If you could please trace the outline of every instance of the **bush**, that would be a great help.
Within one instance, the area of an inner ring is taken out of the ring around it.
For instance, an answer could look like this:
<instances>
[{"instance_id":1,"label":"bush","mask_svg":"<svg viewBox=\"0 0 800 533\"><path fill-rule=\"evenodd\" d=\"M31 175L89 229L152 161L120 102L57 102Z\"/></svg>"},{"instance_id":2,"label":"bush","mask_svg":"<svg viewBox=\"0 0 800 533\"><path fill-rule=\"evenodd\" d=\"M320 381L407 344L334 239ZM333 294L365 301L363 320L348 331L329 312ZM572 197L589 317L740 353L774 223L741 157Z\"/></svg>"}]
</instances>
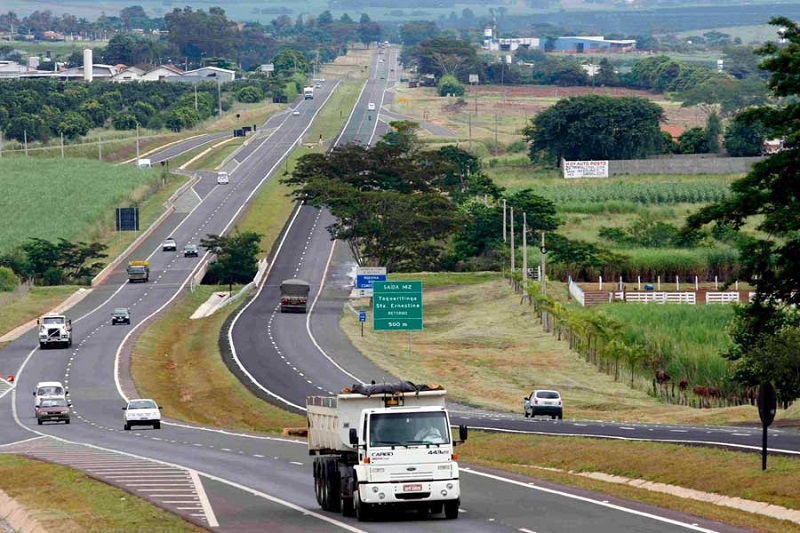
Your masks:
<instances>
[{"instance_id":1,"label":"bush","mask_svg":"<svg viewBox=\"0 0 800 533\"><path fill-rule=\"evenodd\" d=\"M451 75L445 75L440 80L438 86L438 92L439 96L443 96L452 95L462 97L465 93L465 89L464 85L460 83L456 77Z\"/></svg>"},{"instance_id":2,"label":"bush","mask_svg":"<svg viewBox=\"0 0 800 533\"><path fill-rule=\"evenodd\" d=\"M9 292L15 290L20 284L20 279L14 272L10 267L4 267L0 266L0 292Z\"/></svg>"},{"instance_id":3,"label":"bush","mask_svg":"<svg viewBox=\"0 0 800 533\"><path fill-rule=\"evenodd\" d=\"M236 96L239 101L245 103L256 103L264 99L264 93L257 87L251 86L247 86L249 87L244 87L238 91L237 96Z\"/></svg>"}]
</instances>

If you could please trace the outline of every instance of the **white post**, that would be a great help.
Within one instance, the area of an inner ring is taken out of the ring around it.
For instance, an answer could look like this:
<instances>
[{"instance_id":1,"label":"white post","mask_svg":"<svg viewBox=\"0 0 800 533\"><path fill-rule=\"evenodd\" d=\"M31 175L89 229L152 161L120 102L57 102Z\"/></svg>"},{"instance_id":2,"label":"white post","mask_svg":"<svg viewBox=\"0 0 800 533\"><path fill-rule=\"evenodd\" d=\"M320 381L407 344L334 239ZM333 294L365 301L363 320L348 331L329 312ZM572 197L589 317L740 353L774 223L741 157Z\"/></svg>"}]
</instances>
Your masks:
<instances>
[{"instance_id":1,"label":"white post","mask_svg":"<svg viewBox=\"0 0 800 533\"><path fill-rule=\"evenodd\" d=\"M679 285L679 278L676 274L675 279L676 287L676 291L678 291L680 290Z\"/></svg>"},{"instance_id":2,"label":"white post","mask_svg":"<svg viewBox=\"0 0 800 533\"><path fill-rule=\"evenodd\" d=\"M657 290L661 291L661 278L659 275L657 278Z\"/></svg>"},{"instance_id":3,"label":"white post","mask_svg":"<svg viewBox=\"0 0 800 533\"><path fill-rule=\"evenodd\" d=\"M738 278L735 282L735 290L739 291L737 290L739 290Z\"/></svg>"},{"instance_id":4,"label":"white post","mask_svg":"<svg viewBox=\"0 0 800 533\"><path fill-rule=\"evenodd\" d=\"M506 201L507 200L503 199L503 243L507 242L507 237L506 228L507 222L506 205Z\"/></svg>"},{"instance_id":5,"label":"white post","mask_svg":"<svg viewBox=\"0 0 800 533\"><path fill-rule=\"evenodd\" d=\"M718 290L719 286L718 288L718 276L715 276L715 290Z\"/></svg>"},{"instance_id":6,"label":"white post","mask_svg":"<svg viewBox=\"0 0 800 533\"><path fill-rule=\"evenodd\" d=\"M641 291L641 276L637 276L637 290Z\"/></svg>"},{"instance_id":7,"label":"white post","mask_svg":"<svg viewBox=\"0 0 800 533\"><path fill-rule=\"evenodd\" d=\"M618 290L622 291L623 289L623 285L622 276L619 277Z\"/></svg>"},{"instance_id":8,"label":"white post","mask_svg":"<svg viewBox=\"0 0 800 533\"><path fill-rule=\"evenodd\" d=\"M523 212L523 226L522 245L523 249L522 254L523 263L522 270L522 279L523 291L527 289L527 265L528 267L527 258L527 240L526 235L527 231L526 214L527 213Z\"/></svg>"},{"instance_id":9,"label":"white post","mask_svg":"<svg viewBox=\"0 0 800 533\"><path fill-rule=\"evenodd\" d=\"M511 256L511 260L510 262L512 277L515 269L515 267L514 230L514 212L513 207L510 210L510 236Z\"/></svg>"},{"instance_id":10,"label":"white post","mask_svg":"<svg viewBox=\"0 0 800 533\"><path fill-rule=\"evenodd\" d=\"M695 276L695 291L698 291L699 289L699 285L698 276Z\"/></svg>"},{"instance_id":11,"label":"white post","mask_svg":"<svg viewBox=\"0 0 800 533\"><path fill-rule=\"evenodd\" d=\"M599 276L599 289L597 290L602 290L603 286L603 280L602 276Z\"/></svg>"}]
</instances>

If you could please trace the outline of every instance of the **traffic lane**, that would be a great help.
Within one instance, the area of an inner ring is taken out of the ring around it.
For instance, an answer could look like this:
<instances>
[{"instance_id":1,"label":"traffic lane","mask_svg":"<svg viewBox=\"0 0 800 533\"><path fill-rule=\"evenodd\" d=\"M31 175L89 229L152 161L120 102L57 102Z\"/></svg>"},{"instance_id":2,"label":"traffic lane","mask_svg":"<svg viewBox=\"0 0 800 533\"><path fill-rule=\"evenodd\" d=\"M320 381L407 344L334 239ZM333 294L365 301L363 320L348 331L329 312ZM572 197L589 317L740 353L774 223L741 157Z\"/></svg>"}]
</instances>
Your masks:
<instances>
[{"instance_id":1,"label":"traffic lane","mask_svg":"<svg viewBox=\"0 0 800 533\"><path fill-rule=\"evenodd\" d=\"M195 149L205 144L232 136L232 132L222 132L210 134L206 134L190 138L163 149L149 156L152 163L159 163L181 155L187 152Z\"/></svg>"},{"instance_id":2,"label":"traffic lane","mask_svg":"<svg viewBox=\"0 0 800 533\"><path fill-rule=\"evenodd\" d=\"M357 266L347 245L338 240L330 244L334 247L333 258L329 267L323 288L314 304L313 312L310 318L310 327L312 336L317 339L325 339L321 348L349 373L358 377L358 381L368 383L372 380L379 382L395 382L399 380L367 358L362 356L339 326L339 322L342 317L342 302L347 300L354 284L355 273ZM345 306L344 320L358 321L358 315ZM367 311L367 321L364 325L365 329L371 327L372 309Z\"/></svg>"},{"instance_id":3,"label":"traffic lane","mask_svg":"<svg viewBox=\"0 0 800 533\"><path fill-rule=\"evenodd\" d=\"M578 531L591 531L599 533L631 532L636 533L661 533L692 530L725 533L746 533L752 530L737 527L608 495L593 491L566 486L535 478L474 466L468 466L461 469L462 497L461 509L466 516L485 509L486 495L490 494L498 509L491 509L484 519L497 521L517 531L534 531L538 533L560 533Z\"/></svg>"},{"instance_id":4,"label":"traffic lane","mask_svg":"<svg viewBox=\"0 0 800 533\"><path fill-rule=\"evenodd\" d=\"M451 423L456 424L466 424L470 427L490 431L508 431L534 435L574 436L667 442L679 444L695 444L726 448L741 451L757 452L761 450L761 429L753 427L746 428L698 427L674 425L632 424L589 421L554 421L543 419L516 419L505 414L468 416L458 412L451 412ZM768 433L769 452L795 455L800 454L800 433L792 430L770 429Z\"/></svg>"}]
</instances>

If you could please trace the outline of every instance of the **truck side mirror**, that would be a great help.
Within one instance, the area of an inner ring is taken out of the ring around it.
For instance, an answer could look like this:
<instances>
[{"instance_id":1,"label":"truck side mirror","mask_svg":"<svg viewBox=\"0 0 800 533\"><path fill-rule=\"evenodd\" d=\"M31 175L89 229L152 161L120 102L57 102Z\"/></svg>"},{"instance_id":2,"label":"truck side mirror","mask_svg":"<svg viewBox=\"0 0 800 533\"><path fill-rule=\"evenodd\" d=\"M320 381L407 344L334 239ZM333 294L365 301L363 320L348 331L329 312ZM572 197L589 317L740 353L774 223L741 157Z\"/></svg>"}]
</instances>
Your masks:
<instances>
[{"instance_id":1,"label":"truck side mirror","mask_svg":"<svg viewBox=\"0 0 800 533\"><path fill-rule=\"evenodd\" d=\"M349 433L349 440L350 444L354 446L358 445L358 438L357 429L355 428L350 428Z\"/></svg>"},{"instance_id":2,"label":"truck side mirror","mask_svg":"<svg viewBox=\"0 0 800 533\"><path fill-rule=\"evenodd\" d=\"M466 425L460 425L459 428L459 438L461 442L462 443L466 441L468 437L468 429Z\"/></svg>"}]
</instances>

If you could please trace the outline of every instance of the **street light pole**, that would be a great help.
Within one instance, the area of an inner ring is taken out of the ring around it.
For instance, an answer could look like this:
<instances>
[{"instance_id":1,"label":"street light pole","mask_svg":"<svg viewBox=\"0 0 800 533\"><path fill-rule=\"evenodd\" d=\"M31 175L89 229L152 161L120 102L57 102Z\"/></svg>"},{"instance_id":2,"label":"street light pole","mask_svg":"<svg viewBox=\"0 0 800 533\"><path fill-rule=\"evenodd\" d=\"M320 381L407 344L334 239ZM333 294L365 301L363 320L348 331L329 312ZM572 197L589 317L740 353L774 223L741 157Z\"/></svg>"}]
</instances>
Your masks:
<instances>
[{"instance_id":1,"label":"street light pole","mask_svg":"<svg viewBox=\"0 0 800 533\"><path fill-rule=\"evenodd\" d=\"M221 83L219 77L217 77L218 93L218 115L220 116L222 115L221 98Z\"/></svg>"}]
</instances>

